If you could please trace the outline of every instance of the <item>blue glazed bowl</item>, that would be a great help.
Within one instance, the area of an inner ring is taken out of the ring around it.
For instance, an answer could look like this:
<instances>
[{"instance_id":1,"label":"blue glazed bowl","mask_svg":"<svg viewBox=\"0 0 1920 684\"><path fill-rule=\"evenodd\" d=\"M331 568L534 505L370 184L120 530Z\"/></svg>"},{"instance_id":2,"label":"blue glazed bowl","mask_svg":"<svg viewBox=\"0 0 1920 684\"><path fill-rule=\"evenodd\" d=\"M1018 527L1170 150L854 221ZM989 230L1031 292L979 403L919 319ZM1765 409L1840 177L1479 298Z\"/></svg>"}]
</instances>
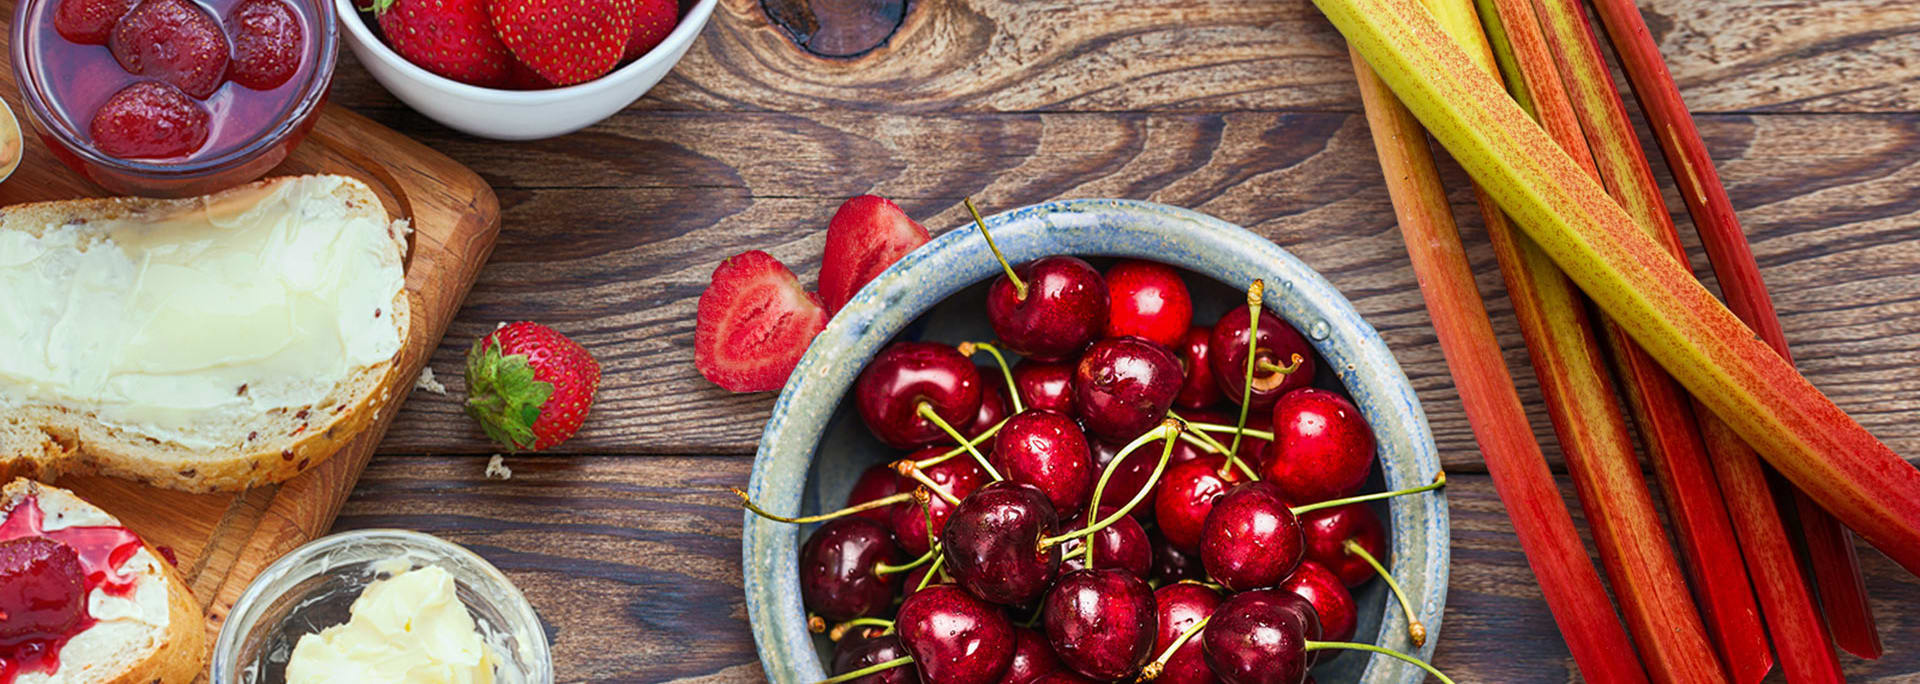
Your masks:
<instances>
[{"instance_id":1,"label":"blue glazed bowl","mask_svg":"<svg viewBox=\"0 0 1920 684\"><path fill-rule=\"evenodd\" d=\"M1213 280L1190 278L1198 321L1208 321L1245 298L1239 291L1256 277L1267 282L1265 305L1306 335L1325 361L1317 385L1344 388L1374 429L1380 460L1365 491L1411 487L1429 482L1440 466L1428 425L1413 389L1378 334L1326 280L1281 248L1242 228L1193 211L1147 202L1119 200L1070 200L1035 205L986 219L1006 257L1015 264L1051 254L1152 259ZM841 310L808 350L775 405L753 465L749 494L768 510L808 514L838 508L860 472L870 464L900 457L868 435L844 396L870 357L895 337L953 342L991 339L983 307L985 283L1002 271L978 233L965 225L935 238L882 273ZM823 679L831 645L808 629L798 586L796 549L810 528L768 521L746 513L743 540L743 575L750 620L768 678L780 684L809 684ZM1356 638L1428 658L1437 642L1448 577L1448 513L1443 495L1400 497L1377 506L1389 528L1390 568L1417 608L1429 632L1425 648L1414 648L1406 634L1406 620L1379 581L1356 591L1360 622ZM1398 660L1351 653L1325 660L1313 673L1321 682L1415 683L1425 674Z\"/></svg>"}]
</instances>

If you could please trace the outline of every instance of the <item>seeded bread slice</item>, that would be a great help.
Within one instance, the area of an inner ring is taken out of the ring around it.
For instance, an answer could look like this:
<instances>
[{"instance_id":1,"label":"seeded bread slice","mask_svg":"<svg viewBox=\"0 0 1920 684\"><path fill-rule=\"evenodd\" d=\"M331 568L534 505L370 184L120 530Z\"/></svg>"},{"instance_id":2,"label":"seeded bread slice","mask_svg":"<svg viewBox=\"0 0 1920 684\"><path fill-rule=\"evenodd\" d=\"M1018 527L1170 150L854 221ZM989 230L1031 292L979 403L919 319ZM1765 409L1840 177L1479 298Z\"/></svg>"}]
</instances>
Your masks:
<instances>
[{"instance_id":1,"label":"seeded bread slice","mask_svg":"<svg viewBox=\"0 0 1920 684\"><path fill-rule=\"evenodd\" d=\"M104 617L67 641L60 652L59 669L54 673L19 673L16 681L28 684L53 680L84 684L102 683L125 684L187 684L200 675L207 655L206 628L203 613L171 563L148 544L121 565L119 570L136 576L134 590L124 601L138 605L154 591L165 591L163 604L155 600L150 613L141 611ZM29 497L35 498L48 526L117 524L111 516L66 490L19 478L0 489L0 520Z\"/></svg>"},{"instance_id":2,"label":"seeded bread slice","mask_svg":"<svg viewBox=\"0 0 1920 684\"><path fill-rule=\"evenodd\" d=\"M372 423L403 391L395 358L355 369L346 379L314 379L332 385L321 400L311 405L282 407L252 417L232 431L247 438L215 448L195 448L104 424L89 410L31 398L11 404L0 394L0 478L20 476L49 480L66 473L92 472L185 491L229 491L284 481L324 461ZM407 224L390 220L377 196L363 182L344 176L269 178L205 197L171 200L135 198L86 199L26 204L0 209L0 231L25 231L38 236L52 227L116 219L154 220L185 211L238 211L272 193L282 184L317 180L332 191L311 201L338 202L351 218L368 217L384 227L396 261L404 258L407 247ZM410 327L411 297L403 286L395 292L386 319L396 327L403 347Z\"/></svg>"}]
</instances>

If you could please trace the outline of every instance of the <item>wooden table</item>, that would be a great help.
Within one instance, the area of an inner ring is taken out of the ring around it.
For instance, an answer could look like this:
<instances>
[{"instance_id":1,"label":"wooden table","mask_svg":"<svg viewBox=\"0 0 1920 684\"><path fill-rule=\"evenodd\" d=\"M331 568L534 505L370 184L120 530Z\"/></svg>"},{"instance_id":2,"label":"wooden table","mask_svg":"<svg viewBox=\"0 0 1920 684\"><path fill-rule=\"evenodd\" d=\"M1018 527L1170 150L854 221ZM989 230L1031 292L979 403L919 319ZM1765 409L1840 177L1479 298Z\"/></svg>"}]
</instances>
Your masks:
<instances>
[{"instance_id":1,"label":"wooden table","mask_svg":"<svg viewBox=\"0 0 1920 684\"><path fill-rule=\"evenodd\" d=\"M1370 144L1341 39L1305 0L1169 0L1021 2L934 0L898 0L723 0L704 36L656 91L620 115L581 133L537 143L496 143L454 133L401 106L344 54L333 98L469 164L497 188L506 216L498 248L432 362L452 396L414 393L336 526L420 528L473 547L514 577L549 623L561 680L761 679L740 587L739 508L724 487L744 484L772 395L729 395L699 378L691 364L695 303L714 265L733 252L764 248L813 281L828 218L844 197L871 192L890 197L936 233L959 226L968 194L990 212L1062 197L1144 198L1203 210L1269 237L1327 275L1384 334L1420 393L1451 476L1454 572L1436 663L1464 681L1566 681L1575 675L1478 457L1413 280ZM1641 0L1727 180L1806 374L1897 452L1920 456L1920 120L1920 4L1904 0ZM510 482L482 476L492 448L459 408L461 356L476 335L518 318L548 322L589 346L606 368L599 402L585 430L554 453L509 457ZM1876 663L1843 656L1848 673L1865 682L1920 679L1920 582L1869 548L1862 555L1889 654ZM1455 204L1498 329L1556 469L1559 457L1462 173L1448 167Z\"/></svg>"}]
</instances>

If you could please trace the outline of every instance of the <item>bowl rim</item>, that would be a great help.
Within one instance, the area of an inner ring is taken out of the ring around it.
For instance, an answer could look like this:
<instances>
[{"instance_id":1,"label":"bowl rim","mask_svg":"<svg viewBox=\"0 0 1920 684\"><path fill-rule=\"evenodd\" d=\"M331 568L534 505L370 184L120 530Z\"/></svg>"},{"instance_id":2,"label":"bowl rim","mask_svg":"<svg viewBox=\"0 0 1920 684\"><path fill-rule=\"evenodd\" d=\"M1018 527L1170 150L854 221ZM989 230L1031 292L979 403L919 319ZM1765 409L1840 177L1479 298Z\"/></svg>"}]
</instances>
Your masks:
<instances>
[{"instance_id":1,"label":"bowl rim","mask_svg":"<svg viewBox=\"0 0 1920 684\"><path fill-rule=\"evenodd\" d=\"M1377 433L1396 430L1405 440L1381 441L1381 470L1389 488L1424 485L1441 466L1418 395L1379 335L1326 279L1274 243L1243 228L1196 211L1138 200L1074 199L1031 205L985 218L1003 252L1016 263L1052 253L1156 259L1224 282L1267 279L1266 307L1298 326L1335 372ZM939 235L887 269L842 308L806 352L774 405L757 452L747 493L772 510L798 510L813 457L830 418L866 360L927 308L906 312L906 297L922 297L928 307L1000 271L970 227L962 226ZM796 565L800 527L770 522L743 511L743 584L750 622L766 677L781 684L802 684L825 677L800 601ZM1380 623L1383 643L1429 659L1438 641L1448 577L1448 511L1445 496L1396 498L1390 502L1393 574L1409 592L1429 631L1425 646L1412 647L1397 603L1387 600ZM1426 675L1410 665L1375 657L1365 665L1360 681L1413 683ZM1410 469L1386 457L1390 449L1412 463Z\"/></svg>"},{"instance_id":2,"label":"bowl rim","mask_svg":"<svg viewBox=\"0 0 1920 684\"><path fill-rule=\"evenodd\" d=\"M366 52L411 80L464 100L492 104L540 105L573 100L616 89L627 81L639 78L663 62L678 61L682 55L680 47L690 45L704 28L719 0L697 0L666 38L639 58L598 78L570 86L535 90L518 90L478 86L460 82L431 72L402 57L372 32L351 0L334 0L339 18L338 24L345 27L351 41L365 47Z\"/></svg>"}]
</instances>

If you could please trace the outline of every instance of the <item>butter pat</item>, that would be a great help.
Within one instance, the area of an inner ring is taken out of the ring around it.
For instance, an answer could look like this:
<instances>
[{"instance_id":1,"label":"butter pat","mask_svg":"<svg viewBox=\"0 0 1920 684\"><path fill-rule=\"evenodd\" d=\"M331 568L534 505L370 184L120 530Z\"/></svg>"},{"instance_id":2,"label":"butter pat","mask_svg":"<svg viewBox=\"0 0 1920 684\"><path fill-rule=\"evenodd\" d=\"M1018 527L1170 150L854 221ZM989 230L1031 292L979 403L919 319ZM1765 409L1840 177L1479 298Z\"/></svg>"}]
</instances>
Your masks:
<instances>
[{"instance_id":1,"label":"butter pat","mask_svg":"<svg viewBox=\"0 0 1920 684\"><path fill-rule=\"evenodd\" d=\"M470 614L457 596L454 578L441 567L425 565L370 584L351 606L349 622L300 637L285 670L288 684L331 682L454 683L492 683L495 655L483 641Z\"/></svg>"}]
</instances>

